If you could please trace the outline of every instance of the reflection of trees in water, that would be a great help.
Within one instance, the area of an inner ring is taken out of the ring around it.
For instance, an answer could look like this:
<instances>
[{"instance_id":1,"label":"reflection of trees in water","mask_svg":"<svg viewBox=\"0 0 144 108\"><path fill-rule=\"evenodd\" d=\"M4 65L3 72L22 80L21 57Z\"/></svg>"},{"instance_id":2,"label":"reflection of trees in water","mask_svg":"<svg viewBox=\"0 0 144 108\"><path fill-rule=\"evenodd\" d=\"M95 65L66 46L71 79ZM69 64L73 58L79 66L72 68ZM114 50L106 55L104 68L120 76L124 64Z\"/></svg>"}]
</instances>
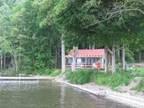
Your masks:
<instances>
[{"instance_id":1,"label":"reflection of trees in water","mask_svg":"<svg viewBox=\"0 0 144 108\"><path fill-rule=\"evenodd\" d=\"M60 108L65 108L64 104L65 100L65 86L63 86L65 85L61 86L60 99Z\"/></svg>"}]
</instances>

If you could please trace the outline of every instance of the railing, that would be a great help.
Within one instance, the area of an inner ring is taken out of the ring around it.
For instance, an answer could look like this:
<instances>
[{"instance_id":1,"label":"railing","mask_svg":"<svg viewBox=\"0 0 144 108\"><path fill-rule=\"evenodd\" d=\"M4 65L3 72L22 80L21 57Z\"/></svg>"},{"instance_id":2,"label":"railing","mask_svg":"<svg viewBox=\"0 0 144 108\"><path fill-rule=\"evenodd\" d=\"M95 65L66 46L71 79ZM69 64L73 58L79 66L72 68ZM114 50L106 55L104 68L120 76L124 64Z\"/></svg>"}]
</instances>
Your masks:
<instances>
[{"instance_id":1,"label":"railing","mask_svg":"<svg viewBox=\"0 0 144 108\"><path fill-rule=\"evenodd\" d=\"M93 65L90 65L85 64L81 65L76 65L76 68L94 68ZM66 65L66 68L71 68L73 66L69 65Z\"/></svg>"}]
</instances>

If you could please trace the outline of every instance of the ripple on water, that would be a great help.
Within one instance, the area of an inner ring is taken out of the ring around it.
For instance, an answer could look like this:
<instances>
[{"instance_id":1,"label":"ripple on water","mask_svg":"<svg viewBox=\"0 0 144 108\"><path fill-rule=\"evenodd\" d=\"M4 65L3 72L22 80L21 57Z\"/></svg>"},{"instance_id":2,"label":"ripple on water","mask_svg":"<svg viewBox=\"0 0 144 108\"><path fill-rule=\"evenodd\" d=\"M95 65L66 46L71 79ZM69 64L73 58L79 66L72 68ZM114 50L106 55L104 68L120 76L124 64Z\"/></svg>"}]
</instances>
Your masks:
<instances>
[{"instance_id":1,"label":"ripple on water","mask_svg":"<svg viewBox=\"0 0 144 108\"><path fill-rule=\"evenodd\" d=\"M86 93L78 89L73 88L68 86L57 83L56 83L49 81L41 81L37 80L35 81L0 81L0 108L131 108L124 105L107 100L102 97L97 97L88 93Z\"/></svg>"}]
</instances>

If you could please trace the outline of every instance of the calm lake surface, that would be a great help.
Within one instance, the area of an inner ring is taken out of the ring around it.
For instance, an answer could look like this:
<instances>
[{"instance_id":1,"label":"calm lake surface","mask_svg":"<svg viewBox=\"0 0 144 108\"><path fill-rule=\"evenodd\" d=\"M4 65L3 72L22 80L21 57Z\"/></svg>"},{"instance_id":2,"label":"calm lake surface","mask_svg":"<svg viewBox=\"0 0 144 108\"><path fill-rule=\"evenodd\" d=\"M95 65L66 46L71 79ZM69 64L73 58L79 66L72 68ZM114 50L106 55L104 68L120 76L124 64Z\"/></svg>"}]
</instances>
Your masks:
<instances>
[{"instance_id":1,"label":"calm lake surface","mask_svg":"<svg viewBox=\"0 0 144 108\"><path fill-rule=\"evenodd\" d=\"M49 81L40 81L36 80L38 81L0 81L0 108L131 108L124 105L107 100L101 97L97 97L90 94L84 92L78 89L73 88L68 86L53 82Z\"/></svg>"}]
</instances>

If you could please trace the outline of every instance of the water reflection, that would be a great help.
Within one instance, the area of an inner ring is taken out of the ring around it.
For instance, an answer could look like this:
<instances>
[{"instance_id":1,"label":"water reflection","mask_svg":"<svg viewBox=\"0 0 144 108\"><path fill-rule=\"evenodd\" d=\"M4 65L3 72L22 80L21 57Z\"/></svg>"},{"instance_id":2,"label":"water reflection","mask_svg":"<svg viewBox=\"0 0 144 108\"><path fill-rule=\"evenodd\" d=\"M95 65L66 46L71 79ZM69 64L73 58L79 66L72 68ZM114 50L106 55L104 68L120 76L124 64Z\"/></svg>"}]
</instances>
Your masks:
<instances>
[{"instance_id":1,"label":"water reflection","mask_svg":"<svg viewBox=\"0 0 144 108\"><path fill-rule=\"evenodd\" d=\"M61 86L61 91L60 95L61 93L60 101L60 105L61 107L59 108L66 108L64 107L65 95L65 86Z\"/></svg>"},{"instance_id":2,"label":"water reflection","mask_svg":"<svg viewBox=\"0 0 144 108\"><path fill-rule=\"evenodd\" d=\"M46 81L40 81L32 82L34 81L30 81L26 82L12 82L0 83L0 108L129 108L129 107L116 103L106 100L101 97L97 97L73 88L69 87L68 87L65 85L61 85L54 82Z\"/></svg>"}]
</instances>

